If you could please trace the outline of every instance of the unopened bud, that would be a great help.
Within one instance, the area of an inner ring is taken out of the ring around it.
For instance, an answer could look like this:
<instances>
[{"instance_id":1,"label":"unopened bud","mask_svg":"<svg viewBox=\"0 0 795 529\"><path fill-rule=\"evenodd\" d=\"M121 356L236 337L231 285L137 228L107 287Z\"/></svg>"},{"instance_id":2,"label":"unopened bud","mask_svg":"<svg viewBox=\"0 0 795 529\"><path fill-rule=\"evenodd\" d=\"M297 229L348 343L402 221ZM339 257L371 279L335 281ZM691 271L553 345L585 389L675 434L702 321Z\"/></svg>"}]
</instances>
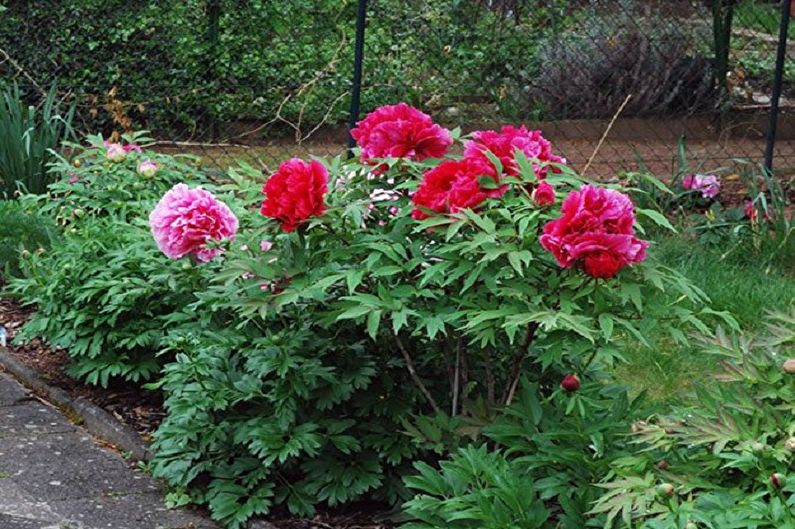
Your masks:
<instances>
[{"instance_id":1,"label":"unopened bud","mask_svg":"<svg viewBox=\"0 0 795 529\"><path fill-rule=\"evenodd\" d=\"M786 373L791 374L795 374L795 358L791 358L787 360L786 360L783 365L783 369Z\"/></svg>"},{"instance_id":2,"label":"unopened bud","mask_svg":"<svg viewBox=\"0 0 795 529\"><path fill-rule=\"evenodd\" d=\"M657 487L657 494L662 497L671 497L674 493L675 489L673 485L669 483L663 483Z\"/></svg>"},{"instance_id":3,"label":"unopened bud","mask_svg":"<svg viewBox=\"0 0 795 529\"><path fill-rule=\"evenodd\" d=\"M795 436L788 438L785 444L785 449L791 452L795 452Z\"/></svg>"},{"instance_id":4,"label":"unopened bud","mask_svg":"<svg viewBox=\"0 0 795 529\"><path fill-rule=\"evenodd\" d=\"M775 473L771 475L770 480L771 485L775 488L778 489L782 488L786 483L786 477L779 473Z\"/></svg>"}]
</instances>

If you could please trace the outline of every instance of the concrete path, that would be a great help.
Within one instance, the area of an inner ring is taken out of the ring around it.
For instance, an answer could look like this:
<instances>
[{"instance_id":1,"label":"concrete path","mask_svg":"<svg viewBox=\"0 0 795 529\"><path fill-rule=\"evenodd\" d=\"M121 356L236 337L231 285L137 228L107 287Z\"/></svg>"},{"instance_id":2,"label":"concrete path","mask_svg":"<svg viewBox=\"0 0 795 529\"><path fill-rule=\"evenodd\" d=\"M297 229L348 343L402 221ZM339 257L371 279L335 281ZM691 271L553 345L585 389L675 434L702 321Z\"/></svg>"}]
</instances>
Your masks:
<instances>
[{"instance_id":1,"label":"concrete path","mask_svg":"<svg viewBox=\"0 0 795 529\"><path fill-rule=\"evenodd\" d=\"M30 396L26 390L8 375L0 373L0 529L218 529L213 523L193 512L166 510L163 495L156 482L145 475L130 468L118 453L99 446L87 432L72 424L55 409Z\"/></svg>"}]
</instances>

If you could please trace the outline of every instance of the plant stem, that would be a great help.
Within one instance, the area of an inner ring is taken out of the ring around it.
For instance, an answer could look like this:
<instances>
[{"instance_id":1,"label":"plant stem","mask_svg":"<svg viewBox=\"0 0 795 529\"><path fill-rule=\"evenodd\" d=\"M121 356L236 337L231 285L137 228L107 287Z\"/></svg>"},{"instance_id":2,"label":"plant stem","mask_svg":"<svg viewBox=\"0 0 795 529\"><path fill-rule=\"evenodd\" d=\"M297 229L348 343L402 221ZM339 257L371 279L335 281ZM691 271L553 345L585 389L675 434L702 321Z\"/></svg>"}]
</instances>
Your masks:
<instances>
[{"instance_id":1,"label":"plant stem","mask_svg":"<svg viewBox=\"0 0 795 529\"><path fill-rule=\"evenodd\" d=\"M395 335L396 342L401 352L406 363L407 368L411 377L433 409L437 413L442 412L433 397L427 388L418 376L412 359L399 336Z\"/></svg>"},{"instance_id":2,"label":"plant stem","mask_svg":"<svg viewBox=\"0 0 795 529\"><path fill-rule=\"evenodd\" d=\"M459 347L456 348L456 356L455 360L453 381L452 388L452 404L451 417L456 417L458 410L459 391L461 368L461 355L460 338L459 340Z\"/></svg>"},{"instance_id":3,"label":"plant stem","mask_svg":"<svg viewBox=\"0 0 795 529\"><path fill-rule=\"evenodd\" d=\"M516 352L513 357L512 366L509 378L509 385L506 387L502 397L502 401L505 406L511 405L516 389L521 378L522 370L525 359L530 346L534 339L539 326L538 322L533 322L528 325L526 337L521 347Z\"/></svg>"}]
</instances>

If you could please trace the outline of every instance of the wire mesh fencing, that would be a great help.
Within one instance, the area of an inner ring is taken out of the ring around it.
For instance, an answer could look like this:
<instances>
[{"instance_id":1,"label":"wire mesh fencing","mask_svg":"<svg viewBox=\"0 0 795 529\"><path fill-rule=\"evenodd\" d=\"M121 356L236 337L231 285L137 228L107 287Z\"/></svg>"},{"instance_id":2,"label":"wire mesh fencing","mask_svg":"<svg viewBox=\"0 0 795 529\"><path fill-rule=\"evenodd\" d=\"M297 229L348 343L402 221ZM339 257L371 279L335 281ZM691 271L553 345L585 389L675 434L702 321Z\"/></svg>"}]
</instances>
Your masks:
<instances>
[{"instance_id":1,"label":"wire mesh fencing","mask_svg":"<svg viewBox=\"0 0 795 529\"><path fill-rule=\"evenodd\" d=\"M543 130L561 154L580 170L588 166L590 176L607 176L622 170L646 169L665 176L677 169L677 143L682 141L693 168L731 166L737 158L760 162L764 152L782 2L746 0L368 0L360 99L362 112L402 100L418 106L444 124L469 130L507 123L523 123ZM78 103L78 130L109 135L129 130L150 129L161 149L197 152L222 166L239 157L269 168L290 156L331 155L345 151L353 76L358 0L190 0L138 3L115 0L39 0L0 2L0 80L18 82L32 105L55 83L61 99ZM788 46L775 162L781 170L795 165L795 126L790 120L795 97L794 41Z\"/></svg>"}]
</instances>

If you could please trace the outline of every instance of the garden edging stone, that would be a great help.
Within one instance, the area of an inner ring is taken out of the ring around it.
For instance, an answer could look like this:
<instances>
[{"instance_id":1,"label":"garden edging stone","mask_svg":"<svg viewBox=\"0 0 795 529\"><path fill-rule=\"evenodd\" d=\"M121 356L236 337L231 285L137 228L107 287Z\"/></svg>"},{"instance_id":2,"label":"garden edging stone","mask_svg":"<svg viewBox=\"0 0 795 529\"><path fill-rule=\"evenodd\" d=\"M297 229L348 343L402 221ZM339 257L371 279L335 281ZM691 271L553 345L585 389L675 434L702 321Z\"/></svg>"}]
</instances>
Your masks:
<instances>
[{"instance_id":1,"label":"garden edging stone","mask_svg":"<svg viewBox=\"0 0 795 529\"><path fill-rule=\"evenodd\" d=\"M122 423L112 415L98 406L82 398L73 399L63 390L48 384L33 370L25 365L11 354L7 349L0 347L0 365L32 391L64 411L72 419L78 419L83 427L99 438L114 445L124 452L128 453L135 459L143 461L150 461L153 455L147 445L133 429Z\"/></svg>"}]
</instances>

